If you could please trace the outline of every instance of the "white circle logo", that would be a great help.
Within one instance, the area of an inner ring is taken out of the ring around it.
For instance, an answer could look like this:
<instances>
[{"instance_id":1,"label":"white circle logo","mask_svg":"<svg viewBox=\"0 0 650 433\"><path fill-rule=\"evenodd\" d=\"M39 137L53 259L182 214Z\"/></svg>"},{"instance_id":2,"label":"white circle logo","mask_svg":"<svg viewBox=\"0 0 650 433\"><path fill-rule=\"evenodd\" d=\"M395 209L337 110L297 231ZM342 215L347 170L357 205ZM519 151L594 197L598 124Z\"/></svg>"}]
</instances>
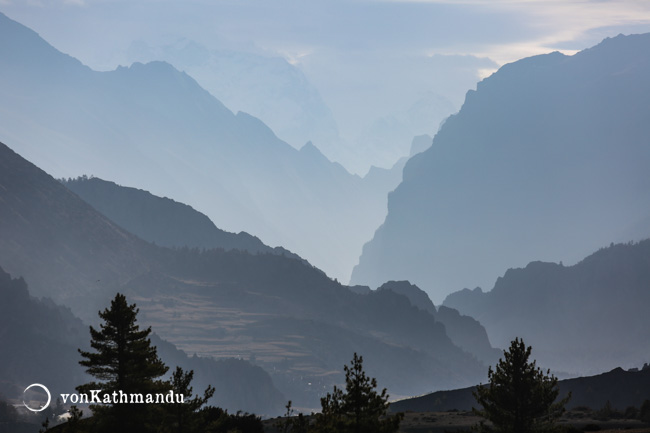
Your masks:
<instances>
[{"instance_id":1,"label":"white circle logo","mask_svg":"<svg viewBox=\"0 0 650 433\"><path fill-rule=\"evenodd\" d=\"M48 389L48 388L41 384L36 383L29 385L26 389L25 387L24 393L31 388L35 387L39 387L46 392L48 398L46 403L39 409L34 409L30 407L23 401L24 406L29 410L33 412L38 412L42 411L48 407L51 401L51 395Z\"/></svg>"}]
</instances>

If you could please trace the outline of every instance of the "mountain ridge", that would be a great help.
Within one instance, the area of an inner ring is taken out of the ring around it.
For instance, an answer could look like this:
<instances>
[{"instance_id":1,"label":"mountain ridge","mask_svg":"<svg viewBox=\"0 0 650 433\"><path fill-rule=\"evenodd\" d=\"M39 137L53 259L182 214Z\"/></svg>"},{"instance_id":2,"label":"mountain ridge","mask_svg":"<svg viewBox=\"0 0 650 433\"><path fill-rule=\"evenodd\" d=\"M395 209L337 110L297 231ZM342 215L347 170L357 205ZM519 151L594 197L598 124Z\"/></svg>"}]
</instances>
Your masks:
<instances>
[{"instance_id":1,"label":"mountain ridge","mask_svg":"<svg viewBox=\"0 0 650 433\"><path fill-rule=\"evenodd\" d=\"M171 197L207 214L219 228L234 232L252 232L270 246L282 245L340 280L347 280L364 242L368 239L386 211L386 192L394 188L402 177L390 176L380 180L372 176L365 179L347 172L341 165L331 162L319 151L300 151L281 140L261 120L242 112L233 113L188 75L163 62L139 63L105 72L94 71L58 51L30 30L1 15L2 38L0 52L3 65L0 76L0 141L8 142L28 159L59 178L75 177L84 173L146 190L156 195Z\"/></svg>"},{"instance_id":2,"label":"mountain ridge","mask_svg":"<svg viewBox=\"0 0 650 433\"><path fill-rule=\"evenodd\" d=\"M593 410L601 409L609 402L612 408L623 411L630 406L640 408L646 399L650 399L650 394L647 390L650 383L650 371L646 369L639 371L626 371L618 367L610 371L591 376L566 379L558 381L559 395L561 397L571 393L571 398L566 406L570 409L578 407L587 407ZM438 392L414 398L393 402L390 408L391 412L406 411L426 412L459 410L466 411L478 406L472 394L476 387Z\"/></svg>"},{"instance_id":3,"label":"mountain ridge","mask_svg":"<svg viewBox=\"0 0 650 433\"><path fill-rule=\"evenodd\" d=\"M613 244L594 253L572 266L554 263L532 262L523 268L510 269L498 280L490 292L464 290L449 295L443 304L478 319L486 328L492 342L499 345L515 337L514 331L535 348L539 361L554 370L585 374L618 366L629 367L642 364L647 356L643 343L648 336L646 315L643 307L649 300L645 290L650 282L650 239L636 243Z\"/></svg>"},{"instance_id":4,"label":"mountain ridge","mask_svg":"<svg viewBox=\"0 0 650 433\"><path fill-rule=\"evenodd\" d=\"M271 374L274 382L280 391L306 407L317 407L322 391L342 381L341 366L347 363L352 351L361 351L368 360L368 370L397 396L478 380L486 374L483 364L453 343L442 325L429 314L412 306L406 297L389 291L357 295L304 261L281 255L265 253L252 254L237 250L182 248L171 249L149 244L110 221L59 182L3 145L0 149L0 249L0 261L11 274L28 276L33 293L70 306L74 312L90 323L97 320L92 312L102 309L118 290L139 306L141 324L153 327L160 336L188 352L217 357L249 357Z\"/></svg>"},{"instance_id":5,"label":"mountain ridge","mask_svg":"<svg viewBox=\"0 0 650 433\"><path fill-rule=\"evenodd\" d=\"M112 182L96 178L81 177L75 179L61 180L63 184L102 214L126 230L146 241L167 247L183 247L239 249L255 253L265 252L284 255L302 260L300 257L281 247L272 248L264 244L256 237L244 232L235 234L218 229L208 217L189 206L169 198L155 196L144 190L118 185Z\"/></svg>"},{"instance_id":6,"label":"mountain ridge","mask_svg":"<svg viewBox=\"0 0 650 433\"><path fill-rule=\"evenodd\" d=\"M409 160L403 171L403 181L389 196L388 214L372 240L365 245L350 283L376 286L387 280L409 280L428 292L434 302L441 302L446 294L467 287L488 286L496 279L498 270L538 260L574 263L602 245L650 236L642 222L650 215L649 197L650 179L645 168L650 160L650 153L643 139L650 134L647 100L650 95L650 87L644 77L650 72L650 34L635 36L619 36L571 56L554 53L527 58L506 65L477 85L477 90L468 92L462 110L447 119L434 138L432 146Z\"/></svg>"}]
</instances>

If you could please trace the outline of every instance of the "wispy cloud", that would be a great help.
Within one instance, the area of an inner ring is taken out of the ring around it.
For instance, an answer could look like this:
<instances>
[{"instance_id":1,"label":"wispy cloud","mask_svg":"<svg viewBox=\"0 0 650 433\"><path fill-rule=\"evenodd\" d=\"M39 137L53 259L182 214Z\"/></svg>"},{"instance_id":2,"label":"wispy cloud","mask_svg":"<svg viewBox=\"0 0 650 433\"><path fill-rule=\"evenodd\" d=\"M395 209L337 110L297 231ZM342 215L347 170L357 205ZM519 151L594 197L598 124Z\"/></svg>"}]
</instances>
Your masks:
<instances>
[{"instance_id":1,"label":"wispy cloud","mask_svg":"<svg viewBox=\"0 0 650 433\"><path fill-rule=\"evenodd\" d=\"M566 54L572 54L581 49L596 43L605 36L611 36L611 30L619 28L623 31L631 26L649 26L643 31L650 31L650 2L641 0L455 0L379 0L389 3L432 5L455 5L459 7L480 8L498 13L514 14L531 33L522 32L519 37L509 41L480 41L467 47L467 54L489 57L502 64L524 57L555 51L560 51Z\"/></svg>"}]
</instances>

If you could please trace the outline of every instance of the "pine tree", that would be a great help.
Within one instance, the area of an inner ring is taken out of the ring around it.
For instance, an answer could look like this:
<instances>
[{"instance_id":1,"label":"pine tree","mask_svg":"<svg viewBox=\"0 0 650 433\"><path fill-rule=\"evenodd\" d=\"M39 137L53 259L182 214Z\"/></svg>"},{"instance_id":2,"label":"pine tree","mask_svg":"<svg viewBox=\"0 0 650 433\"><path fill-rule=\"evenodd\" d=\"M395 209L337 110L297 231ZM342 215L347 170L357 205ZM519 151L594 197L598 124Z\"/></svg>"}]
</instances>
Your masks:
<instances>
[{"instance_id":1,"label":"pine tree","mask_svg":"<svg viewBox=\"0 0 650 433\"><path fill-rule=\"evenodd\" d=\"M504 358L499 360L494 371L490 366L488 372L489 386L479 386L473 394L477 401L482 407L482 411L474 408L474 412L492 422L492 428L482 425L484 430L508 433L523 433L545 431L552 429L554 423L564 411L564 407L569 400L570 396L556 402L559 392L556 376L550 375L550 371L544 372L536 366L536 361L528 362L532 349L526 346L523 340L517 338L512 342L508 351L504 352Z\"/></svg>"},{"instance_id":2,"label":"pine tree","mask_svg":"<svg viewBox=\"0 0 650 433\"><path fill-rule=\"evenodd\" d=\"M151 327L141 331L135 320L139 311L135 304L129 305L124 295L118 293L111 302L111 306L98 314L104 323L100 324L100 331L90 327L91 343L94 352L78 351L84 359L79 363L86 368L86 372L102 382L93 382L77 387L78 391L87 393L94 389L102 389L102 394L115 392L134 393L148 393L163 392L169 389L169 385L156 379L167 373L168 369L158 356L155 348L148 337L151 332ZM147 404L121 404L110 406L92 406L99 429L123 433L144 431L144 426L147 421Z\"/></svg>"},{"instance_id":3,"label":"pine tree","mask_svg":"<svg viewBox=\"0 0 650 433\"><path fill-rule=\"evenodd\" d=\"M170 427L167 431L181 433L189 433L203 431L204 427L198 414L199 409L203 407L214 394L216 388L209 386L204 392L202 397L197 395L192 398L193 390L191 384L194 374L193 369L186 373L181 367L177 367L171 378L170 384L175 393L185 396L185 402L182 404L171 404L166 410L166 423Z\"/></svg>"},{"instance_id":4,"label":"pine tree","mask_svg":"<svg viewBox=\"0 0 650 433\"><path fill-rule=\"evenodd\" d=\"M346 386L345 393L335 386L332 394L328 393L321 401L322 411L317 415L314 427L317 432L389 433L398 431L403 414L387 415L389 404L387 391L384 387L380 394L376 392L377 382L375 378L368 378L363 369L363 358L355 353L350 365L344 367L346 379Z\"/></svg>"}]
</instances>

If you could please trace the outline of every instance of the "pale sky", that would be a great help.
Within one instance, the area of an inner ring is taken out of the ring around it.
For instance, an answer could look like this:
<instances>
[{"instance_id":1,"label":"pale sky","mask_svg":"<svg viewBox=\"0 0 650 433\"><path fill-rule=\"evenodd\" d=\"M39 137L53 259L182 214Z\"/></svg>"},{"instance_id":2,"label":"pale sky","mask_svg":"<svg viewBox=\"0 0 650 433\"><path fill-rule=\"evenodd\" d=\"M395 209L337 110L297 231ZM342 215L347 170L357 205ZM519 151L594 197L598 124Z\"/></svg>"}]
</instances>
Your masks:
<instances>
[{"instance_id":1,"label":"pale sky","mask_svg":"<svg viewBox=\"0 0 650 433\"><path fill-rule=\"evenodd\" d=\"M77 58L94 69L107 70L132 63L127 51L135 41L143 41L152 46L172 43L182 38L194 41L210 49L228 49L284 58L303 71L331 109L342 135L351 140L375 119L408 108L424 91L443 95L459 109L466 91L501 65L524 57L559 50L568 54L593 46L605 38L623 34L650 32L650 0L542 0L145 0L0 0L0 11L36 31L56 48Z\"/></svg>"},{"instance_id":2,"label":"pale sky","mask_svg":"<svg viewBox=\"0 0 650 433\"><path fill-rule=\"evenodd\" d=\"M501 64L527 56L557 50L574 51L593 45L603 38L620 33L637 33L650 31L650 2L643 0L387 0L321 0L315 1L281 0L0 0L0 10L35 30L58 47L96 68L112 69L132 39L185 37L197 40L208 46L264 51L281 55L295 62L323 51L341 54L358 52L397 53L416 55L458 54L488 57Z\"/></svg>"}]
</instances>

